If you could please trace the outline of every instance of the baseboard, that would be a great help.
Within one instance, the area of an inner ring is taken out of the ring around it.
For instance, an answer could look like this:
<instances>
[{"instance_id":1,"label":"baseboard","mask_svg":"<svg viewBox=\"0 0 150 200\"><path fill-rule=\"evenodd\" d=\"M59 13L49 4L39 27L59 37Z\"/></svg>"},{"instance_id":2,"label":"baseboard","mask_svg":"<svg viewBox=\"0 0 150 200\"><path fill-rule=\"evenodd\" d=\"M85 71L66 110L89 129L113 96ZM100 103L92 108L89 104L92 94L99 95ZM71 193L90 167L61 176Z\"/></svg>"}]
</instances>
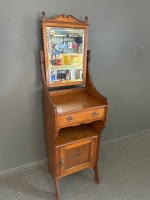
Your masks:
<instances>
[{"instance_id":1,"label":"baseboard","mask_svg":"<svg viewBox=\"0 0 150 200\"><path fill-rule=\"evenodd\" d=\"M23 165L13 168L2 171L0 171L0 176L11 174L20 172L34 168L44 164L47 162L47 159L43 159L43 160L38 161Z\"/></svg>"},{"instance_id":2,"label":"baseboard","mask_svg":"<svg viewBox=\"0 0 150 200\"><path fill-rule=\"evenodd\" d=\"M147 130L139 132L126 136L111 140L104 142L102 142L101 147L106 147L104 146L109 145L120 142L127 140L133 139L140 136L147 134L150 134L150 129Z\"/></svg>"},{"instance_id":3,"label":"baseboard","mask_svg":"<svg viewBox=\"0 0 150 200\"><path fill-rule=\"evenodd\" d=\"M13 168L5 170L0 172L0 176L5 175L21 172L22 171L31 169L37 167L46 163L47 163L47 159L44 159L36 162L34 162L20 166ZM138 137L146 134L150 134L150 129L147 130L139 132L126 136L119 138L104 142L102 142L101 146L102 148L108 145L109 145L120 142L131 139L135 139L133 138Z\"/></svg>"}]
</instances>

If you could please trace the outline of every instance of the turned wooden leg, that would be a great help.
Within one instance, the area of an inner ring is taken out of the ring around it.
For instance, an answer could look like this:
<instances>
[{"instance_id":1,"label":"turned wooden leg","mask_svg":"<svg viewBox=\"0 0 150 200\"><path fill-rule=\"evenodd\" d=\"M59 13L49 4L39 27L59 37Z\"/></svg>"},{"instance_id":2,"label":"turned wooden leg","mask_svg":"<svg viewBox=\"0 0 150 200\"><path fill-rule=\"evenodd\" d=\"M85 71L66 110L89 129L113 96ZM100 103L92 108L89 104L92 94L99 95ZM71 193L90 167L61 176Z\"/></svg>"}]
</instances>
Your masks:
<instances>
[{"instance_id":1,"label":"turned wooden leg","mask_svg":"<svg viewBox=\"0 0 150 200\"><path fill-rule=\"evenodd\" d=\"M56 191L57 200L60 200L60 193L59 188L58 181L57 177L54 177L54 179Z\"/></svg>"},{"instance_id":2,"label":"turned wooden leg","mask_svg":"<svg viewBox=\"0 0 150 200\"><path fill-rule=\"evenodd\" d=\"M98 163L95 163L97 164L93 167L95 174L95 179L98 185L100 183L99 176L98 167Z\"/></svg>"}]
</instances>

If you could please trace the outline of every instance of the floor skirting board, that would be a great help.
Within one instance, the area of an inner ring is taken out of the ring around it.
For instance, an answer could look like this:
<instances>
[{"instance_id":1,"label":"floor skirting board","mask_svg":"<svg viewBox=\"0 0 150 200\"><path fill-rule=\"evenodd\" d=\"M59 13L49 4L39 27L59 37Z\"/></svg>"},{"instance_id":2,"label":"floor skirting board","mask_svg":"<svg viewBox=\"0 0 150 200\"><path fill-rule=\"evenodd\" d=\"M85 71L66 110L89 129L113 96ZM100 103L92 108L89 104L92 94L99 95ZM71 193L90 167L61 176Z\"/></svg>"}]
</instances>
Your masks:
<instances>
[{"instance_id":1,"label":"floor skirting board","mask_svg":"<svg viewBox=\"0 0 150 200\"><path fill-rule=\"evenodd\" d=\"M2 171L0 171L0 176L5 175L16 173L26 170L28 170L44 164L47 162L47 159L43 159L43 160L38 161L23 165L9 169Z\"/></svg>"},{"instance_id":2,"label":"floor skirting board","mask_svg":"<svg viewBox=\"0 0 150 200\"><path fill-rule=\"evenodd\" d=\"M13 168L2 171L0 171L0 176L6 175L14 173L17 173L25 170L29 170L29 169L37 167L46 163L47 161L47 159L43 159L43 160L38 161L27 164ZM150 129L147 130L135 133L130 135L115 139L109 140L111 141L102 142L101 146L102 148L108 145L115 144L113 143L121 142L126 140L133 139L133 138L141 136L146 134L150 134Z\"/></svg>"},{"instance_id":3,"label":"floor skirting board","mask_svg":"<svg viewBox=\"0 0 150 200\"><path fill-rule=\"evenodd\" d=\"M103 147L107 145L110 145L115 143L120 142L131 139L135 139L133 138L138 137L146 134L150 134L150 129L143 131L132 134L122 137L115 139L110 140L105 142L102 142L101 147Z\"/></svg>"}]
</instances>

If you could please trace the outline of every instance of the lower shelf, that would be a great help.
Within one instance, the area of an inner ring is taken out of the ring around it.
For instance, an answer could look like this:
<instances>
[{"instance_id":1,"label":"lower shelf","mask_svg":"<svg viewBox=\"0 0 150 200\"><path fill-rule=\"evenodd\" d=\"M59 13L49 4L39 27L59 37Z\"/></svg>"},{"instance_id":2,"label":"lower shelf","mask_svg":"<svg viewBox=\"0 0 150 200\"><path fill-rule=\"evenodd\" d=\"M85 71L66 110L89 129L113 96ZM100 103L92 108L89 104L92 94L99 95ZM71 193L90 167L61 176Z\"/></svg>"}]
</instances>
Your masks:
<instances>
[{"instance_id":1,"label":"lower shelf","mask_svg":"<svg viewBox=\"0 0 150 200\"><path fill-rule=\"evenodd\" d=\"M57 148L60 147L76 142L83 141L84 139L93 138L98 136L96 132L91 129L90 129L88 125L82 124L84 125L82 125L71 127L64 128L60 130L58 134L58 138L56 142L56 146Z\"/></svg>"}]
</instances>

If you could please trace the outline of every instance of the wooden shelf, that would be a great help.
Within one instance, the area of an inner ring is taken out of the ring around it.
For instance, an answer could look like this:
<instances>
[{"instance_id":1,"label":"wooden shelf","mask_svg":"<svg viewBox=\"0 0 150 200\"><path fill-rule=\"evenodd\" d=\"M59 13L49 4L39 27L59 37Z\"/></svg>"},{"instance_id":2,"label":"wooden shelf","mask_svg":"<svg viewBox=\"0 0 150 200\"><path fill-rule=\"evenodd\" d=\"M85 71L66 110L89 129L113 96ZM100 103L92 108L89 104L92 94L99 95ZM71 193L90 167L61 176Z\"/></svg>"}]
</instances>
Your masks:
<instances>
[{"instance_id":1,"label":"wooden shelf","mask_svg":"<svg viewBox=\"0 0 150 200\"><path fill-rule=\"evenodd\" d=\"M57 148L63 146L73 143L77 142L82 141L85 139L97 137L98 136L96 132L95 132L86 125L83 124L83 125L72 127L70 127L64 128L59 131L58 138L56 142L56 144Z\"/></svg>"},{"instance_id":2,"label":"wooden shelf","mask_svg":"<svg viewBox=\"0 0 150 200\"><path fill-rule=\"evenodd\" d=\"M91 109L99 107L103 107L106 106L105 104L95 98L85 91L80 90L72 89L70 90L54 91L50 92L50 95L54 103L57 107L57 112L61 114L63 113L86 109Z\"/></svg>"}]
</instances>

